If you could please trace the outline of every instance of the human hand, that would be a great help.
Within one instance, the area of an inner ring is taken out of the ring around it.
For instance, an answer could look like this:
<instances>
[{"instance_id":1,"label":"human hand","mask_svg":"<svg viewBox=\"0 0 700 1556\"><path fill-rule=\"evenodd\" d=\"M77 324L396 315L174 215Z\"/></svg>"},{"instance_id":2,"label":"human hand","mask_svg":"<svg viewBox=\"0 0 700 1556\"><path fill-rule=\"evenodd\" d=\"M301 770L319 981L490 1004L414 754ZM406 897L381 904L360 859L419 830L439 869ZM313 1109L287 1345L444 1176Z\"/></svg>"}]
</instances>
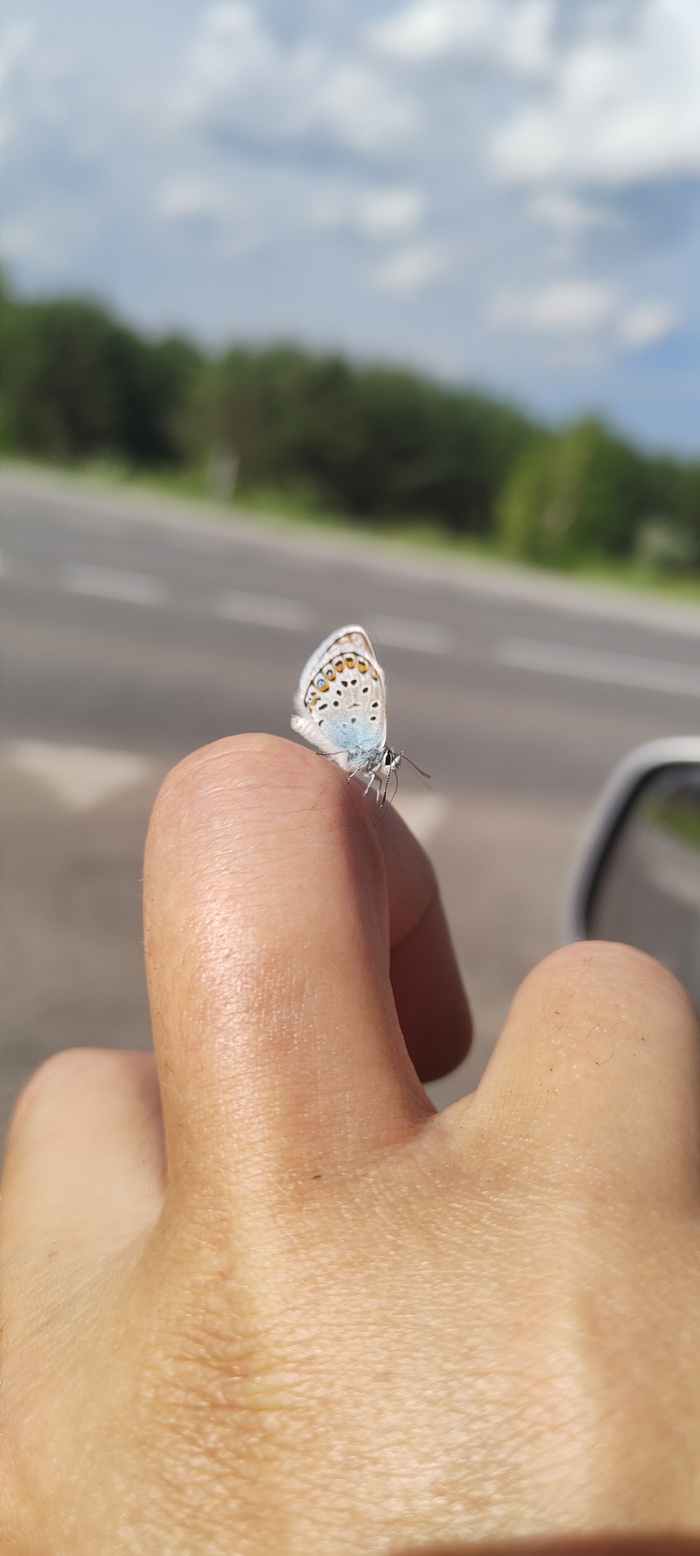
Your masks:
<instances>
[{"instance_id":1,"label":"human hand","mask_svg":"<svg viewBox=\"0 0 700 1556\"><path fill-rule=\"evenodd\" d=\"M468 1021L427 862L394 813L380 813L326 761L289 743L244 736L198 752L166 779L151 820L144 882L147 961L158 1075L150 1055L78 1050L49 1061L24 1091L10 1132L1 1199L3 1425L0 1436L0 1550L8 1556L367 1556L504 1548L601 1553L615 1548L606 1537L661 1536L670 1556L671 1536L700 1532L700 1081L697 1021L682 988L657 963L624 947L585 944L554 954L524 981L479 1091L436 1116L405 1053L389 981L391 939L395 998L416 1063L425 1076L457 1062L467 1039Z\"/></svg>"}]
</instances>

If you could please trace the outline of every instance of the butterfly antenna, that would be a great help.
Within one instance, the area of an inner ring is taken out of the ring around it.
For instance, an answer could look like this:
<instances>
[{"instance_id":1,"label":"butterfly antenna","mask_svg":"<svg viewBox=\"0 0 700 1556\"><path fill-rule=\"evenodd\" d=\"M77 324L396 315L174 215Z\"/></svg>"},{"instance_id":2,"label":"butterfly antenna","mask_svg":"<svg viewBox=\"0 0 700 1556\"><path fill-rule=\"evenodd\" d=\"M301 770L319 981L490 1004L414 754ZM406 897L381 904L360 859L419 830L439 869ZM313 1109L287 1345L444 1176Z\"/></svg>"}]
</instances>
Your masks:
<instances>
[{"instance_id":1,"label":"butterfly antenna","mask_svg":"<svg viewBox=\"0 0 700 1556\"><path fill-rule=\"evenodd\" d=\"M423 770L402 751L400 754L402 760L408 763L420 776L429 781L431 780L431 775Z\"/></svg>"}]
</instances>

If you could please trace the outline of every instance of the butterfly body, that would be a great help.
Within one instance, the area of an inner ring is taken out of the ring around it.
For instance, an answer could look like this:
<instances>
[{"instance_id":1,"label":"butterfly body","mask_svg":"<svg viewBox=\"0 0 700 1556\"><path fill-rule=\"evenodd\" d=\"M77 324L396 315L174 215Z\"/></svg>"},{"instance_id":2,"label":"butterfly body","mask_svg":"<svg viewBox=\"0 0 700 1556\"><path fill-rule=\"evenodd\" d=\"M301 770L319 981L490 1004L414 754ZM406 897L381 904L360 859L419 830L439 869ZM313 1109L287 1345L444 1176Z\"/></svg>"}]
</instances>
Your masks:
<instances>
[{"instance_id":1,"label":"butterfly body","mask_svg":"<svg viewBox=\"0 0 700 1556\"><path fill-rule=\"evenodd\" d=\"M398 768L402 756L387 746L386 694L384 673L376 658L369 636L360 625L349 625L331 634L310 657L302 672L294 701L292 728L318 750L343 766L350 773L368 776L367 788L377 777L384 799L390 775Z\"/></svg>"}]
</instances>

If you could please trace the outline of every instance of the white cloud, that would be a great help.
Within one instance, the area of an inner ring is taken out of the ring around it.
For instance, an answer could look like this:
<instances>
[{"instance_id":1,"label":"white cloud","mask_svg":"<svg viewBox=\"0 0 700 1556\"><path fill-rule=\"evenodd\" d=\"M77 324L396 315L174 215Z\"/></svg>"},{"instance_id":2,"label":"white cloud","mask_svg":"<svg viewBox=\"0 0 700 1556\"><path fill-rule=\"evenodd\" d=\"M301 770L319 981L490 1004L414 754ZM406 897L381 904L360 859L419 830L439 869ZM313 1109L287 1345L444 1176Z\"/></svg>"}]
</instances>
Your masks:
<instances>
[{"instance_id":1,"label":"white cloud","mask_svg":"<svg viewBox=\"0 0 700 1556\"><path fill-rule=\"evenodd\" d=\"M156 196L156 212L167 221L196 226L203 224L227 222L240 217L242 213L239 200L228 192L210 181L192 176L176 178L164 184Z\"/></svg>"},{"instance_id":2,"label":"white cloud","mask_svg":"<svg viewBox=\"0 0 700 1556\"><path fill-rule=\"evenodd\" d=\"M0 260L12 268L28 265L36 276L48 280L65 272L84 243L89 240L91 223L89 214L73 205L67 210L61 201L53 199L40 204L33 202L29 207L8 215L0 224Z\"/></svg>"},{"instance_id":3,"label":"white cloud","mask_svg":"<svg viewBox=\"0 0 700 1556\"><path fill-rule=\"evenodd\" d=\"M455 54L491 62L520 74L539 74L550 66L552 55L551 37L554 14L553 0L471 0L413 0L410 4L368 30L368 42L374 50L400 63L418 65L447 58Z\"/></svg>"},{"instance_id":4,"label":"white cloud","mask_svg":"<svg viewBox=\"0 0 700 1556\"><path fill-rule=\"evenodd\" d=\"M0 225L0 254L3 260L11 264L28 261L34 265L41 262L45 254L50 251L49 231L37 212L30 215L19 216L5 220Z\"/></svg>"},{"instance_id":5,"label":"white cloud","mask_svg":"<svg viewBox=\"0 0 700 1556\"><path fill-rule=\"evenodd\" d=\"M89 182L92 151L81 117L82 95L68 59L54 52L37 26L24 21L10 21L0 32L0 157L2 161L2 208L0 212L0 258L14 270L26 270L43 283L66 272L94 229L94 209L82 197L85 182Z\"/></svg>"},{"instance_id":6,"label":"white cloud","mask_svg":"<svg viewBox=\"0 0 700 1556\"><path fill-rule=\"evenodd\" d=\"M497 300L493 311L495 322L502 325L516 326L546 335L569 336L589 335L611 320L617 302L615 290L607 284L582 278L578 280L557 281L531 291L507 292Z\"/></svg>"},{"instance_id":7,"label":"white cloud","mask_svg":"<svg viewBox=\"0 0 700 1556\"><path fill-rule=\"evenodd\" d=\"M618 329L618 333L621 344L632 349L641 349L657 344L676 331L680 322L676 311L668 305L661 303L643 303L629 309L621 318Z\"/></svg>"},{"instance_id":8,"label":"white cloud","mask_svg":"<svg viewBox=\"0 0 700 1556\"><path fill-rule=\"evenodd\" d=\"M389 258L373 272L371 279L377 289L397 294L411 294L422 290L445 273L449 266L449 256L445 250L433 245L415 245L399 251Z\"/></svg>"},{"instance_id":9,"label":"white cloud","mask_svg":"<svg viewBox=\"0 0 700 1556\"><path fill-rule=\"evenodd\" d=\"M162 220L207 236L213 234L226 254L242 254L257 246L263 238L258 224L244 201L236 191L213 179L192 175L176 177L164 183L157 194L155 204L156 213Z\"/></svg>"},{"instance_id":10,"label":"white cloud","mask_svg":"<svg viewBox=\"0 0 700 1556\"><path fill-rule=\"evenodd\" d=\"M32 67L34 28L26 23L14 22L5 27L0 34L0 151L4 150L17 132L23 98L26 91L26 78Z\"/></svg>"},{"instance_id":11,"label":"white cloud","mask_svg":"<svg viewBox=\"0 0 700 1556\"><path fill-rule=\"evenodd\" d=\"M383 152L405 143L419 126L414 104L381 69L359 57L341 56L316 39L284 47L264 23L259 10L246 0L224 0L206 9L188 64L185 83L178 102L183 118L213 132L246 137L264 143L324 140L361 153Z\"/></svg>"},{"instance_id":12,"label":"white cloud","mask_svg":"<svg viewBox=\"0 0 700 1556\"><path fill-rule=\"evenodd\" d=\"M528 213L534 221L563 237L570 238L579 237L594 228L617 227L621 225L620 217L608 207L574 195L558 191L547 191L533 199L527 207Z\"/></svg>"},{"instance_id":13,"label":"white cloud","mask_svg":"<svg viewBox=\"0 0 700 1556\"><path fill-rule=\"evenodd\" d=\"M69 106L66 88L66 66L41 46L35 26L27 22L10 21L0 32L0 154L6 157L40 125L51 128L64 123L69 116Z\"/></svg>"},{"instance_id":14,"label":"white cloud","mask_svg":"<svg viewBox=\"0 0 700 1556\"><path fill-rule=\"evenodd\" d=\"M354 231L372 240L383 241L394 239L415 229L423 220L425 213L425 199L418 190L404 186L387 186L382 188L349 190L335 187L314 196L310 204L310 218L312 225L322 228Z\"/></svg>"},{"instance_id":15,"label":"white cloud","mask_svg":"<svg viewBox=\"0 0 700 1556\"><path fill-rule=\"evenodd\" d=\"M526 331L575 350L594 346L609 355L616 345L625 350L640 350L659 343L679 327L677 312L665 303L648 301L630 305L625 304L616 288L604 282L580 278L572 281L555 281L544 286L520 292L506 292L496 299L492 312L493 320L498 326Z\"/></svg>"},{"instance_id":16,"label":"white cloud","mask_svg":"<svg viewBox=\"0 0 700 1556\"><path fill-rule=\"evenodd\" d=\"M661 178L700 174L700 7L697 0L642 0L631 10L606 2L583 13L587 23L565 49L543 100L523 103L493 140L493 164L500 177L517 184L546 183L567 189L577 185L622 186Z\"/></svg>"},{"instance_id":17,"label":"white cloud","mask_svg":"<svg viewBox=\"0 0 700 1556\"><path fill-rule=\"evenodd\" d=\"M200 180L183 178L174 180L164 185L156 197L156 212L167 221L197 224L203 220L208 220L212 214L212 192Z\"/></svg>"}]
</instances>

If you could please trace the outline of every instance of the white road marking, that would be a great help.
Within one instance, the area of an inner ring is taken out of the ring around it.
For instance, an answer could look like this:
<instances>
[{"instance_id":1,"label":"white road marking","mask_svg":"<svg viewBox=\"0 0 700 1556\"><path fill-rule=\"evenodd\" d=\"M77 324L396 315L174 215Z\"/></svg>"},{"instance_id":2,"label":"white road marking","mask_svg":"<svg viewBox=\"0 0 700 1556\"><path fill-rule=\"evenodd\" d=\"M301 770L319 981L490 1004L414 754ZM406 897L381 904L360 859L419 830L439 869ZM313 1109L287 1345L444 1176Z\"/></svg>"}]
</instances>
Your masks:
<instances>
[{"instance_id":1,"label":"white road marking","mask_svg":"<svg viewBox=\"0 0 700 1556\"><path fill-rule=\"evenodd\" d=\"M313 624L313 615L309 607L303 602L243 591L229 590L219 595L215 603L217 614L230 620L293 631L307 630Z\"/></svg>"},{"instance_id":2,"label":"white road marking","mask_svg":"<svg viewBox=\"0 0 700 1556\"><path fill-rule=\"evenodd\" d=\"M56 799L70 811L86 811L155 775L157 766L148 758L136 753L60 744L30 740L17 740L4 743L0 751L3 761L12 768L40 780Z\"/></svg>"},{"instance_id":3,"label":"white road marking","mask_svg":"<svg viewBox=\"0 0 700 1556\"><path fill-rule=\"evenodd\" d=\"M700 698L700 669L690 665L543 641L509 637L496 649L496 658L500 663L521 669L615 685L632 687Z\"/></svg>"},{"instance_id":4,"label":"white road marking","mask_svg":"<svg viewBox=\"0 0 700 1556\"><path fill-rule=\"evenodd\" d=\"M445 798L436 794L427 794L403 793L399 790L393 802L395 808L419 841L425 846L431 841L448 816L449 806Z\"/></svg>"},{"instance_id":5,"label":"white road marking","mask_svg":"<svg viewBox=\"0 0 700 1556\"><path fill-rule=\"evenodd\" d=\"M62 569L61 580L64 588L69 592L133 604L156 605L163 603L166 592L163 582L153 575L104 566L85 564L69 564Z\"/></svg>"},{"instance_id":6,"label":"white road marking","mask_svg":"<svg viewBox=\"0 0 700 1556\"><path fill-rule=\"evenodd\" d=\"M450 637L446 629L439 624L389 616L371 617L369 627L372 634L382 646L396 647L412 651L442 654L448 651L450 646Z\"/></svg>"}]
</instances>

